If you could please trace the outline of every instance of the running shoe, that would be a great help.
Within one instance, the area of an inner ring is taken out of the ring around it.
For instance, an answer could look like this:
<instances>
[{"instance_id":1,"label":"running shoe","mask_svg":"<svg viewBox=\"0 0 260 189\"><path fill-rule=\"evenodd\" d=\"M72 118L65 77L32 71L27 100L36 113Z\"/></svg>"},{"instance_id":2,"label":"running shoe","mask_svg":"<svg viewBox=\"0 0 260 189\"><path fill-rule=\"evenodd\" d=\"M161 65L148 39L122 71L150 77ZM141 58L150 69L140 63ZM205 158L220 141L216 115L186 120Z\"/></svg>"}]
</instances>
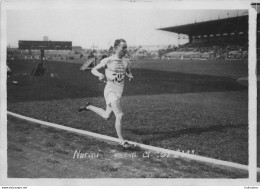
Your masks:
<instances>
[{"instance_id":1,"label":"running shoe","mask_svg":"<svg viewBox=\"0 0 260 189\"><path fill-rule=\"evenodd\" d=\"M122 147L126 149L135 147L135 145L133 144L131 144L125 141L126 142L121 143Z\"/></svg>"},{"instance_id":2,"label":"running shoe","mask_svg":"<svg viewBox=\"0 0 260 189\"><path fill-rule=\"evenodd\" d=\"M78 110L80 112L84 111L88 111L88 109L86 109L88 105L89 107L90 103L91 102L87 102L85 106L81 106Z\"/></svg>"}]
</instances>

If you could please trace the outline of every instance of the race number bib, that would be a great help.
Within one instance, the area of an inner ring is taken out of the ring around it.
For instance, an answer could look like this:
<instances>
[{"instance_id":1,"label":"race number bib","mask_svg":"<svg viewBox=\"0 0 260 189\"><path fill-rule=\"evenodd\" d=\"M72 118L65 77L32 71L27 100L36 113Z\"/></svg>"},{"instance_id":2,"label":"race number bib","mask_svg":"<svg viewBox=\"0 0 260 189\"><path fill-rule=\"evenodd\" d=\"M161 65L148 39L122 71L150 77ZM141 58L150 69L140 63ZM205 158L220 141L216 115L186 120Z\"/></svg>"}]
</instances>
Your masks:
<instances>
[{"instance_id":1,"label":"race number bib","mask_svg":"<svg viewBox=\"0 0 260 189\"><path fill-rule=\"evenodd\" d=\"M113 75L114 77L113 82L122 82L123 81L125 77L125 73L114 73Z\"/></svg>"}]
</instances>

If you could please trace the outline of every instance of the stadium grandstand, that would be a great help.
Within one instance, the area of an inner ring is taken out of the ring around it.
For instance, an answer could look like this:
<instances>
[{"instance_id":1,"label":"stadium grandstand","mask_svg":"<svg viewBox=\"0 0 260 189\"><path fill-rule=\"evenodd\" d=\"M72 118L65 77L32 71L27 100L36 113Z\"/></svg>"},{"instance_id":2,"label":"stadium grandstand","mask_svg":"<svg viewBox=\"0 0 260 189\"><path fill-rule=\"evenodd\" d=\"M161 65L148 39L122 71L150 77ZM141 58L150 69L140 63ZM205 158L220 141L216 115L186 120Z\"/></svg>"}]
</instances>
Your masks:
<instances>
[{"instance_id":1,"label":"stadium grandstand","mask_svg":"<svg viewBox=\"0 0 260 189\"><path fill-rule=\"evenodd\" d=\"M159 30L176 33L180 36L187 35L189 39L188 43L175 48L164 50L159 53L162 58L173 59L214 59L248 59L248 15L234 17L208 21L184 25L162 28L157 29ZM257 32L259 38L259 25L258 23ZM259 48L259 42L258 45Z\"/></svg>"}]
</instances>

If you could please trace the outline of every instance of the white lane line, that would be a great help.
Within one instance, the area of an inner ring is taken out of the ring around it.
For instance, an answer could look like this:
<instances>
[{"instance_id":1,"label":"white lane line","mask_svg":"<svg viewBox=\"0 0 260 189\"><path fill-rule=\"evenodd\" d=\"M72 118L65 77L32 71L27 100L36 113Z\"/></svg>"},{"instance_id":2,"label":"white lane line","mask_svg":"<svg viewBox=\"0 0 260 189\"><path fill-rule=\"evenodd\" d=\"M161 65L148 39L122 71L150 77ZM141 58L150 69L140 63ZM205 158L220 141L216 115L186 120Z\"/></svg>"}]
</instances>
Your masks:
<instances>
[{"instance_id":1,"label":"white lane line","mask_svg":"<svg viewBox=\"0 0 260 189\"><path fill-rule=\"evenodd\" d=\"M147 145L133 142L129 141L130 143L134 144L138 147L145 150L149 150L154 152L166 154L183 157L186 158L199 161L213 164L220 165L228 167L240 169L248 171L249 169L247 165L244 165L236 163L220 160L215 159L191 154L184 153L176 151L161 148ZM7 111L7 114L15 117L19 118L36 123L48 126L55 128L73 132L78 134L85 135L103 140L106 140L118 143L120 141L116 138L112 137L95 133L78 129L72 128L70 127L57 124L39 120L21 115L11 112ZM257 172L260 172L260 168L257 168Z\"/></svg>"}]
</instances>

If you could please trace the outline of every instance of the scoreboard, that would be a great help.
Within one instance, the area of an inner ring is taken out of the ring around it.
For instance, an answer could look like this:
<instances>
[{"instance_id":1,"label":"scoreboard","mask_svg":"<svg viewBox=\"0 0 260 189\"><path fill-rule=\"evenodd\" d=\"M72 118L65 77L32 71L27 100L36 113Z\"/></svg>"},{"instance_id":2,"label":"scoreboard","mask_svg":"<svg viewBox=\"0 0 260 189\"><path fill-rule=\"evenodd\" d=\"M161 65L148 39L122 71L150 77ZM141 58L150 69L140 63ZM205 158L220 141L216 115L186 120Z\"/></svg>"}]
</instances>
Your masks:
<instances>
[{"instance_id":1,"label":"scoreboard","mask_svg":"<svg viewBox=\"0 0 260 189\"><path fill-rule=\"evenodd\" d=\"M70 41L31 41L19 40L19 49L37 50L72 50L72 42Z\"/></svg>"}]
</instances>

